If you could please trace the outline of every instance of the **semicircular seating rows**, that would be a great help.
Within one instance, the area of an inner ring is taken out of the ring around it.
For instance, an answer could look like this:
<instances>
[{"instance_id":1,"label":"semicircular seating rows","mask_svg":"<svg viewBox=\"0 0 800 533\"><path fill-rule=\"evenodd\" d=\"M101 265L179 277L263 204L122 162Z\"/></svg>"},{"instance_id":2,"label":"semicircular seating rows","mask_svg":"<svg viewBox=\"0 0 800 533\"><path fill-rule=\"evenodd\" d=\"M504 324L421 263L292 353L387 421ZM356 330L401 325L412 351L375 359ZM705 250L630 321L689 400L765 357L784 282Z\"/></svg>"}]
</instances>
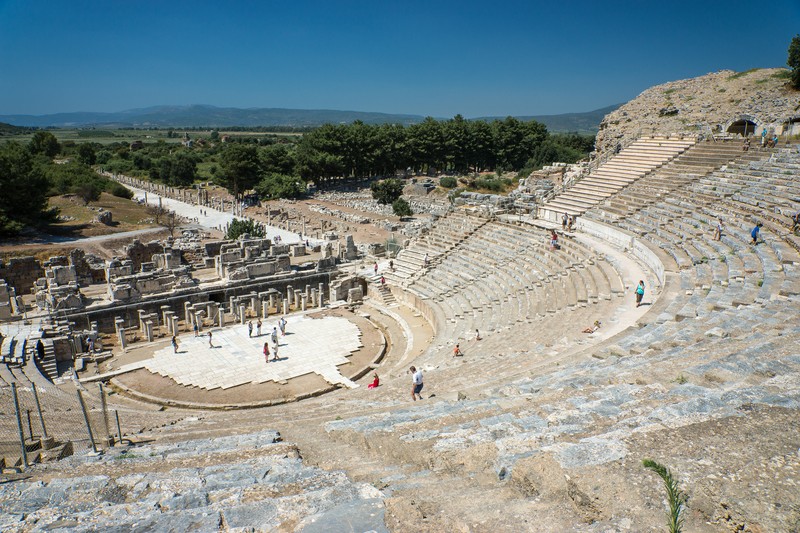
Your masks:
<instances>
[{"instance_id":1,"label":"semicircular seating rows","mask_svg":"<svg viewBox=\"0 0 800 533\"><path fill-rule=\"evenodd\" d=\"M635 449L650 434L672 435L691 423L700 428L721 419L738 419L752 409L800 409L800 356L796 348L800 335L796 312L800 286L800 256L797 236L791 233L788 215L800 211L800 153L792 147L755 160L728 163L665 192L656 190L631 212L604 213L601 204L586 214L590 220L619 219L614 225L657 252L665 267L664 301L628 329L601 346L589 347L571 359L540 366L524 364L525 358L536 357L535 334L546 328L556 336L589 319L578 306L579 280L595 279L598 303L612 287L596 283L604 278L591 251L570 239L559 252L548 252L541 236L495 222L486 223L405 288L433 307L437 330L432 349L420 359L431 368L425 384L439 393L464 390L461 401L434 401L385 408L382 412L329 421L325 427L331 438L394 450L394 461L410 462L493 490L498 480L478 481L488 468L524 493L524 487L516 484L514 470L521 460L549 453L580 490L593 494L606 517L627 512L612 494L599 494L590 487L597 475L613 478L615 483L637 483L620 465ZM481 331L504 332L506 346L521 353L506 367L491 358L498 348L491 336L471 347L470 360L453 372L444 361L448 341L483 325ZM703 480L705 489L724 495L732 480ZM749 232L756 221L763 222L763 243L751 246ZM698 459L686 467L692 475L704 478L710 466ZM712 238L717 217L725 222L721 240ZM594 468L590 477L582 479L576 468ZM772 515L765 511L756 518L770 525ZM542 302L561 302L559 309L542 308ZM745 476L750 465L744 464L733 475ZM755 453L746 447L735 453ZM470 378L457 380L458 371Z\"/></svg>"}]
</instances>

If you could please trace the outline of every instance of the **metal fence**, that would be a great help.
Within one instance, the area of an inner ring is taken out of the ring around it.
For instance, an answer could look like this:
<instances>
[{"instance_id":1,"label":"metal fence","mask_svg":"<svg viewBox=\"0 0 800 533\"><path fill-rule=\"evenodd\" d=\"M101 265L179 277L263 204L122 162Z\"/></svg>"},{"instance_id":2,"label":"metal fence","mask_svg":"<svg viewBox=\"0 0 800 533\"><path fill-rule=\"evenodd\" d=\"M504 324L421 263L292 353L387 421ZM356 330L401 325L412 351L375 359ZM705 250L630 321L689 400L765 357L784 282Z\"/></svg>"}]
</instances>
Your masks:
<instances>
[{"instance_id":1,"label":"metal fence","mask_svg":"<svg viewBox=\"0 0 800 533\"><path fill-rule=\"evenodd\" d=\"M105 389L100 384L96 390L82 390L74 386L63 389L58 387L38 387L33 384L13 384L0 387L0 460L4 461L6 467L16 467L22 469L35 462L47 459L57 459L64 456L89 450L99 451L112 445L122 438L117 412L107 410Z\"/></svg>"}]
</instances>

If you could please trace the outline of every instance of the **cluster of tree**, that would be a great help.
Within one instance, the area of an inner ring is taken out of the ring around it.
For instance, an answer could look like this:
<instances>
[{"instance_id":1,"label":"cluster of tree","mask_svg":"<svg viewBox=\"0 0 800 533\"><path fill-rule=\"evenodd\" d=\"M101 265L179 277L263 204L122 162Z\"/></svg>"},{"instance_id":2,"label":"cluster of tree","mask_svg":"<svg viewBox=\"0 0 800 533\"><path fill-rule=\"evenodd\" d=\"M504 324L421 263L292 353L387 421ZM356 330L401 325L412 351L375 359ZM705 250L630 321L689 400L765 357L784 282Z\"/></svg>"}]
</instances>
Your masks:
<instances>
[{"instance_id":1,"label":"cluster of tree","mask_svg":"<svg viewBox=\"0 0 800 533\"><path fill-rule=\"evenodd\" d=\"M9 236L17 234L27 226L40 226L54 221L58 214L56 210L48 208L48 196L73 193L87 203L98 200L103 190L119 196L131 198L131 192L120 185L97 174L86 161L93 159L84 145L70 146L68 155L53 134L45 131L37 131L27 146L14 142L0 144L0 191L0 236ZM70 159L56 165L52 159L60 154Z\"/></svg>"},{"instance_id":2,"label":"cluster of tree","mask_svg":"<svg viewBox=\"0 0 800 533\"><path fill-rule=\"evenodd\" d=\"M220 163L219 170L215 176L215 181L226 188L230 193L239 198L248 190L255 189L262 198L299 198L306 193L306 182L294 174L295 163L291 150L287 145L277 144L261 148L251 144L234 144L227 144L219 155Z\"/></svg>"},{"instance_id":3,"label":"cluster of tree","mask_svg":"<svg viewBox=\"0 0 800 533\"><path fill-rule=\"evenodd\" d=\"M791 70L791 83L794 88L800 89L800 34L799 34L792 38L788 51L788 56L787 63Z\"/></svg>"},{"instance_id":4,"label":"cluster of tree","mask_svg":"<svg viewBox=\"0 0 800 533\"><path fill-rule=\"evenodd\" d=\"M392 124L372 125L357 122L347 125L325 125L307 134L299 141L295 154L297 172L305 179L318 182L337 177L362 178L393 175L396 170L409 168L418 173L435 171L459 174L482 171L517 171L530 166L539 166L557 161L573 162L587 155L593 144L593 138L574 135L548 135L545 125L534 121L521 121L511 117L491 122L466 120L459 115L450 120L442 121L426 118L423 122L406 127Z\"/></svg>"}]
</instances>

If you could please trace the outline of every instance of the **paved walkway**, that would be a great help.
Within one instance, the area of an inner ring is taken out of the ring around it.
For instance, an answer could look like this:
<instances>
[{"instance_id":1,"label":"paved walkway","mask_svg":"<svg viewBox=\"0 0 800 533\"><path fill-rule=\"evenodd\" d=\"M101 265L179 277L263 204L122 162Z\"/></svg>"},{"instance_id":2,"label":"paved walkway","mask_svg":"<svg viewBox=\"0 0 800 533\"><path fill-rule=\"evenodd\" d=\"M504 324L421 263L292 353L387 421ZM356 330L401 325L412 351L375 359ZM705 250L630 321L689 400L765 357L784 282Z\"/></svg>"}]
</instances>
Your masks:
<instances>
[{"instance_id":1,"label":"paved walkway","mask_svg":"<svg viewBox=\"0 0 800 533\"><path fill-rule=\"evenodd\" d=\"M242 216L236 217L231 214L208 207L202 207L166 197L161 197L162 207L174 211L177 215L190 220L197 219L196 224L208 229L216 229L222 231L235 218L247 218ZM265 236L273 240L277 236L281 237L282 243L289 244L302 242L298 234L275 227L265 225ZM159 195L151 191L147 191L123 183L123 185L133 191L135 199L144 201L146 192L147 204L152 205L159 205Z\"/></svg>"},{"instance_id":2,"label":"paved walkway","mask_svg":"<svg viewBox=\"0 0 800 533\"><path fill-rule=\"evenodd\" d=\"M263 342L269 342L272 360L274 349L270 335L278 320L278 316L263 323L261 336L249 337L246 325L211 330L214 348L209 347L207 333L198 337L188 336L180 339L179 353L175 354L171 345L155 351L152 358L122 366L114 372L119 373L145 368L151 372L170 378L182 385L199 387L208 390L220 388L225 389L248 383L280 382L311 373L316 373L332 384L340 384L352 389L359 386L339 373L337 366L349 362L348 356L362 347L360 329L345 318L329 317L314 319L304 316L290 316L285 337L278 336L279 361L266 363L263 353Z\"/></svg>"}]
</instances>

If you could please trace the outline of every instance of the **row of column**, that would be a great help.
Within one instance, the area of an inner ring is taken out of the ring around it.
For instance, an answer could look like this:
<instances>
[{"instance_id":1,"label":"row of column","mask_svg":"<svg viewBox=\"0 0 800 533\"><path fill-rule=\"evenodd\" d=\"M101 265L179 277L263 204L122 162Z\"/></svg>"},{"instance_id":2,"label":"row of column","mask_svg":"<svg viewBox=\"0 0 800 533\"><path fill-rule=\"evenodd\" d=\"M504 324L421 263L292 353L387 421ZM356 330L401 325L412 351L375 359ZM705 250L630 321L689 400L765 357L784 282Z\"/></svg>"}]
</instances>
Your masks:
<instances>
[{"instance_id":1,"label":"row of column","mask_svg":"<svg viewBox=\"0 0 800 533\"><path fill-rule=\"evenodd\" d=\"M319 283L318 288L307 284L304 289L295 289L291 286L287 286L285 295L274 289L262 292L230 297L230 309L234 322L246 324L249 309L256 318L267 318L273 308L277 313L288 314L292 309L304 311L310 308L322 308L324 304L324 283ZM186 301L184 305L184 322L187 332L193 331L196 325L198 333L203 331L204 321L207 317L213 324L223 328L226 324L225 310L219 303L211 301L196 303ZM149 343L155 339L155 328L162 326L166 335L177 336L180 332L178 316L168 305L160 306L160 313L148 313L143 310L138 310L138 328ZM115 320L115 329L121 348L125 351L128 342L126 331L133 328L124 327L125 320L118 316Z\"/></svg>"}]
</instances>

